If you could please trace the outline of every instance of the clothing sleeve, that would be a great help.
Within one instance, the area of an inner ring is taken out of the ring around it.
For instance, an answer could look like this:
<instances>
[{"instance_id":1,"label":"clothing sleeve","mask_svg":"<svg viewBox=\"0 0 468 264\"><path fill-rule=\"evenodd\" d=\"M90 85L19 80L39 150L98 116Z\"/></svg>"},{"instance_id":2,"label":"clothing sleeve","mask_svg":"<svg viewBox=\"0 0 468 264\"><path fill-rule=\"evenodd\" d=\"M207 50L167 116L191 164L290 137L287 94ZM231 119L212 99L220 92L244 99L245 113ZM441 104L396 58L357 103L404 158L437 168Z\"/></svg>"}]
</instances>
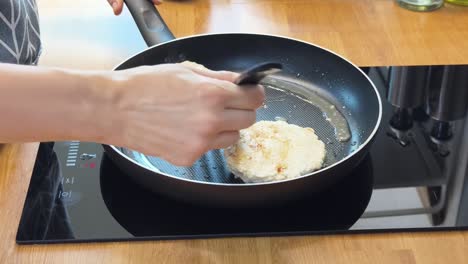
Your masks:
<instances>
[{"instance_id":1,"label":"clothing sleeve","mask_svg":"<svg viewBox=\"0 0 468 264\"><path fill-rule=\"evenodd\" d=\"M35 0L0 0L0 62L7 63L29 65L36 65L42 49L40 37L38 10Z\"/></svg>"}]
</instances>

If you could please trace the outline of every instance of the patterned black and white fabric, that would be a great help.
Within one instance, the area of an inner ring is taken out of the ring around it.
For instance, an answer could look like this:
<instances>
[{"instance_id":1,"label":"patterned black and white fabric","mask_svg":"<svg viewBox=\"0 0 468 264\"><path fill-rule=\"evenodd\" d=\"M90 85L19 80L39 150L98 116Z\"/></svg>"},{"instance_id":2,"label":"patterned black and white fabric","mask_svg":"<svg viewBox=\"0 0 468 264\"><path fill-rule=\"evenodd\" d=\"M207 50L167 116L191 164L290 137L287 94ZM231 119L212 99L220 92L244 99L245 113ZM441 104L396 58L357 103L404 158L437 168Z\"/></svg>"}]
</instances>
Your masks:
<instances>
[{"instance_id":1,"label":"patterned black and white fabric","mask_svg":"<svg viewBox=\"0 0 468 264\"><path fill-rule=\"evenodd\" d=\"M35 0L0 0L0 62L8 63L34 65L37 63L41 50L38 10Z\"/></svg>"}]
</instances>

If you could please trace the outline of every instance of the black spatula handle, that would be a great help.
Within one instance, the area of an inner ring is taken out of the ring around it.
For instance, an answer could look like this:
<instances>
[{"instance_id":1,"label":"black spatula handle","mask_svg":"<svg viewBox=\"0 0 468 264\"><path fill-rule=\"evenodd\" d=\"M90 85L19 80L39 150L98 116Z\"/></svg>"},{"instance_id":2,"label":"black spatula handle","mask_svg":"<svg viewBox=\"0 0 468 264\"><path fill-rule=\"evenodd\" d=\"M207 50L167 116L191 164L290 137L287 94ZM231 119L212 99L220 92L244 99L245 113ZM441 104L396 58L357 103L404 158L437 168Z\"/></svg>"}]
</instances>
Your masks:
<instances>
[{"instance_id":1,"label":"black spatula handle","mask_svg":"<svg viewBox=\"0 0 468 264\"><path fill-rule=\"evenodd\" d=\"M263 63L257 64L249 68L243 72L241 74L235 81L234 83L238 85L249 85L247 84L254 85L260 83L260 81L268 75L275 73L282 70L283 68L282 64L281 63L271 62L267 62Z\"/></svg>"}]
</instances>

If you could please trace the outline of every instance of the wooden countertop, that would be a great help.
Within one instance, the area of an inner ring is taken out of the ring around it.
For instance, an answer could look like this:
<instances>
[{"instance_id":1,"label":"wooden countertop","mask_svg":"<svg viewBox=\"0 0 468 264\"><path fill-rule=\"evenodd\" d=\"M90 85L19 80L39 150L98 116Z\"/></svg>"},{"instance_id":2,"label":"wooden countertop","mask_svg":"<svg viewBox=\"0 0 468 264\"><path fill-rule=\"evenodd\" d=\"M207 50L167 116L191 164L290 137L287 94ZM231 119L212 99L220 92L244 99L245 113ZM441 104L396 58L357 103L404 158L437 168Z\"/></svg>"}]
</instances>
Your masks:
<instances>
[{"instance_id":1,"label":"wooden countertop","mask_svg":"<svg viewBox=\"0 0 468 264\"><path fill-rule=\"evenodd\" d=\"M298 263L445 263L448 259L455 263L468 263L468 232L375 234L371 235L345 235L273 238L244 238L151 242L129 242L85 244L19 246L15 244L15 236L37 149L38 143L0 145L0 238L0 263L137 263L158 262L191 263L207 262L212 263L262 263L275 262ZM362 66L397 64L463 64L468 62L468 8L448 6L432 13L416 13L399 8L392 0L362 0L358 1L334 0L327 1L319 0L224 0L172 1L166 0L160 11L177 37L207 32L238 31L258 32L284 35L310 41L336 51ZM40 0L39 5L45 49L40 64L85 69L109 69L127 57L145 47L127 12L118 18L114 18L105 0L82 0L78 1Z\"/></svg>"}]
</instances>

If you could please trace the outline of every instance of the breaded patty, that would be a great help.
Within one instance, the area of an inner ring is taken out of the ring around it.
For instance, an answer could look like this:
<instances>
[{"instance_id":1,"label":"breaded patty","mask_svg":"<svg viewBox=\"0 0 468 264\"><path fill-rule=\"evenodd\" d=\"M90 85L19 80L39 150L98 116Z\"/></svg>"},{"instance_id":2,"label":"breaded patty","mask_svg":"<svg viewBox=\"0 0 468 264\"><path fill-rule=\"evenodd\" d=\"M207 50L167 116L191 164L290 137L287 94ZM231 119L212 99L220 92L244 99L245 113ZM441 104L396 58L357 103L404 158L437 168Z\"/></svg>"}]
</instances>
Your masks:
<instances>
[{"instance_id":1,"label":"breaded patty","mask_svg":"<svg viewBox=\"0 0 468 264\"><path fill-rule=\"evenodd\" d=\"M240 140L234 145L224 150L224 153L228 166L233 174L247 183L268 182L294 178L321 168L325 158L326 152L325 145L317 136L312 128L307 127L305 128L282 121L259 121L250 127L240 131Z\"/></svg>"}]
</instances>

